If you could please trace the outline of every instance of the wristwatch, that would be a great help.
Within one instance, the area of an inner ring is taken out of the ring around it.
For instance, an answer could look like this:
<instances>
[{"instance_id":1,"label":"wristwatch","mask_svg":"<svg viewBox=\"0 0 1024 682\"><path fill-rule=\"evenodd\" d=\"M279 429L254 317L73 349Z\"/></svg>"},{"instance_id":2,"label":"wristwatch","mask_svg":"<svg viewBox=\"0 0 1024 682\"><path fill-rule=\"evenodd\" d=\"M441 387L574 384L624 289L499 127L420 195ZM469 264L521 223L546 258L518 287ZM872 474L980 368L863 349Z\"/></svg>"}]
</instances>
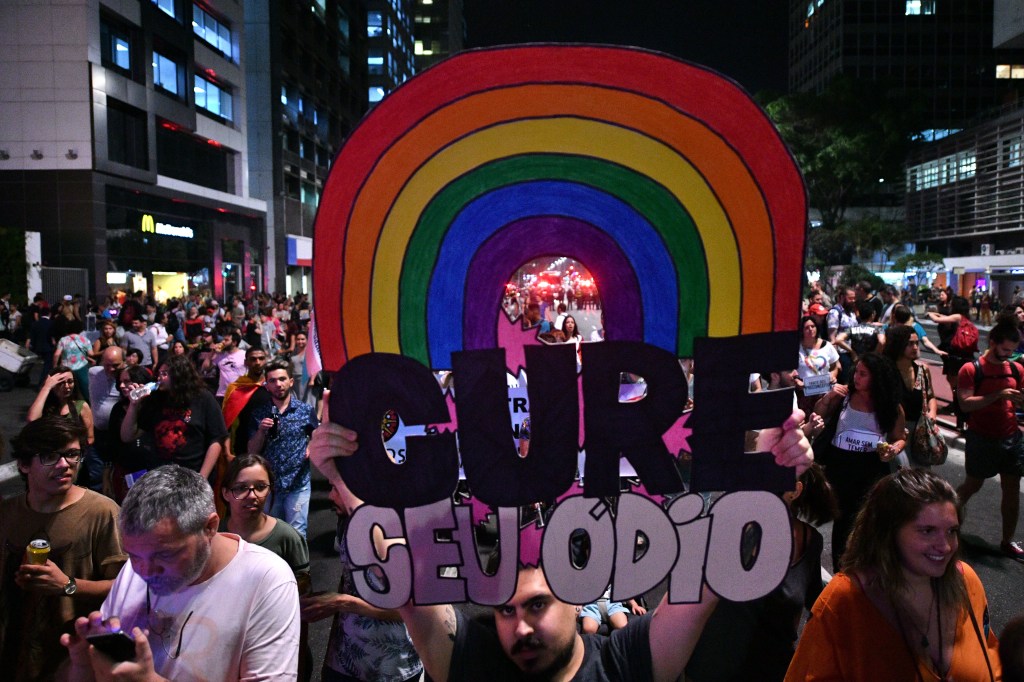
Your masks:
<instances>
[{"instance_id":1,"label":"wristwatch","mask_svg":"<svg viewBox=\"0 0 1024 682\"><path fill-rule=\"evenodd\" d=\"M69 577L68 581L63 587L63 591L66 596L72 596L76 593L77 589L77 584L74 577Z\"/></svg>"}]
</instances>

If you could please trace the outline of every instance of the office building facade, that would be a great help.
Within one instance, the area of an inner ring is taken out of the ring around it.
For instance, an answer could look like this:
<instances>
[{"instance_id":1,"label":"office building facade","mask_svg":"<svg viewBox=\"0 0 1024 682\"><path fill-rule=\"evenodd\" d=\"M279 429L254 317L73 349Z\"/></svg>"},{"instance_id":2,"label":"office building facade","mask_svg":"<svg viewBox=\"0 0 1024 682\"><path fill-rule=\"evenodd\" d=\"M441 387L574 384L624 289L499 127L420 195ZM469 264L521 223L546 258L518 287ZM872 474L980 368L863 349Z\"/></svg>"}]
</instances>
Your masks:
<instances>
[{"instance_id":1,"label":"office building facade","mask_svg":"<svg viewBox=\"0 0 1024 682\"><path fill-rule=\"evenodd\" d=\"M466 34L466 30L462 0L415 0L413 23L415 64L417 72L421 71L464 49Z\"/></svg>"},{"instance_id":2,"label":"office building facade","mask_svg":"<svg viewBox=\"0 0 1024 682\"><path fill-rule=\"evenodd\" d=\"M792 92L822 92L836 77L845 76L871 82L920 114L922 136L931 140L967 126L985 111L1021 100L1023 80L1013 79L999 67L1024 61L1021 46L996 49L993 45L994 0L963 2L959 0L790 0L789 85Z\"/></svg>"},{"instance_id":3,"label":"office building facade","mask_svg":"<svg viewBox=\"0 0 1024 682\"><path fill-rule=\"evenodd\" d=\"M269 280L274 290L291 294L311 291L312 242L314 218L330 167L343 142L367 109L366 0L245 0L248 65L248 125L251 194L265 201L269 208L267 231Z\"/></svg>"},{"instance_id":4,"label":"office building facade","mask_svg":"<svg viewBox=\"0 0 1024 682\"><path fill-rule=\"evenodd\" d=\"M266 204L249 194L243 8L232 0L14 0L0 4L0 25L7 27L5 49L0 52L0 185L0 220L5 226L42 234L42 265L84 272L87 291L66 292L102 297L112 292L141 290L162 298L197 292L224 298L264 287Z\"/></svg>"}]
</instances>

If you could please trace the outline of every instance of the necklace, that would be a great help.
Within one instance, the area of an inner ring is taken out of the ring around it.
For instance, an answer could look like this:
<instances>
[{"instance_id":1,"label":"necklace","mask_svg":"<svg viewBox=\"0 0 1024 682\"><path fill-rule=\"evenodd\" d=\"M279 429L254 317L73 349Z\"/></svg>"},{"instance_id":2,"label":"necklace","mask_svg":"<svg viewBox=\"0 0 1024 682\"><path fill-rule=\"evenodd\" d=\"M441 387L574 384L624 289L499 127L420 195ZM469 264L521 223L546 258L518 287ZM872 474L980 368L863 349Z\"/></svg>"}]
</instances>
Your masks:
<instances>
[{"instance_id":1,"label":"necklace","mask_svg":"<svg viewBox=\"0 0 1024 682\"><path fill-rule=\"evenodd\" d=\"M937 615L938 643L938 660L933 659L929 654L925 660L929 659L942 682L947 681L948 669L943 672L943 659L944 651L941 603L936 607ZM915 630L921 634L920 645L928 654L930 642L927 636L933 608L939 601L936 580L931 581L932 598L929 605L929 612L923 631L916 623L908 610L907 614ZM900 610L890 596L889 602L895 616L906 647L912 658L916 661L917 657L909 641L907 629L900 614ZM918 674L920 679L920 670Z\"/></svg>"},{"instance_id":2,"label":"necklace","mask_svg":"<svg viewBox=\"0 0 1024 682\"><path fill-rule=\"evenodd\" d=\"M929 603L929 609L923 630L918 624L908 609L907 614L911 624L916 631L922 636L919 641L921 648L928 649L930 643L927 635L934 607L937 600L937 596L933 586L933 598ZM938 617L941 619L941 612ZM941 637L941 628L940 630L940 639Z\"/></svg>"}]
</instances>

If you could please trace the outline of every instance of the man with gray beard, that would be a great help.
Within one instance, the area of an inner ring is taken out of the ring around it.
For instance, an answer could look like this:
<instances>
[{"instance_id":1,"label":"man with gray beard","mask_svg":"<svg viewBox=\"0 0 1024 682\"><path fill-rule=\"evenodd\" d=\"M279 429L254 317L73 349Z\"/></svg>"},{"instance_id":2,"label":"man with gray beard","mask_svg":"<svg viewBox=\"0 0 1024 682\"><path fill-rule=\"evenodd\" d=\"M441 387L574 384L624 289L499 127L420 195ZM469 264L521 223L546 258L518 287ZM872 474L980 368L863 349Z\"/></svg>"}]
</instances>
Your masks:
<instances>
[{"instance_id":1,"label":"man with gray beard","mask_svg":"<svg viewBox=\"0 0 1024 682\"><path fill-rule=\"evenodd\" d=\"M125 499L119 521L124 547L129 557L100 610L76 621L74 636L64 635L60 641L71 651L70 680L127 679L296 680L298 663L299 605L296 581L288 565L273 553L230 534L216 532L220 521L215 509L212 490L203 476L174 464L153 469L132 487ZM84 639L89 635L122 632L134 638L134 659L118 662L95 649Z\"/></svg>"}]
</instances>

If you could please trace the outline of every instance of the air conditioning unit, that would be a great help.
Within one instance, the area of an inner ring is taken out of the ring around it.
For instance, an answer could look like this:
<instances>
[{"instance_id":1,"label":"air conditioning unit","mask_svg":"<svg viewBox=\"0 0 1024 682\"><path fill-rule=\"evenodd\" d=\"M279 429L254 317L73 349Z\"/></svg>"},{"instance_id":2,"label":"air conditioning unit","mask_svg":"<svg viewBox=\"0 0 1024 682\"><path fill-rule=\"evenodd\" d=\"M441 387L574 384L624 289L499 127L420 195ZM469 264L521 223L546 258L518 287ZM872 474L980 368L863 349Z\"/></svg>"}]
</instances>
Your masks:
<instances>
[{"instance_id":1,"label":"air conditioning unit","mask_svg":"<svg viewBox=\"0 0 1024 682\"><path fill-rule=\"evenodd\" d=\"M999 249L995 251L995 255L1006 255L1006 250L1004 249Z\"/></svg>"},{"instance_id":2,"label":"air conditioning unit","mask_svg":"<svg viewBox=\"0 0 1024 682\"><path fill-rule=\"evenodd\" d=\"M989 243L984 243L980 245L980 255L985 256L991 256L993 251L993 244Z\"/></svg>"}]
</instances>

